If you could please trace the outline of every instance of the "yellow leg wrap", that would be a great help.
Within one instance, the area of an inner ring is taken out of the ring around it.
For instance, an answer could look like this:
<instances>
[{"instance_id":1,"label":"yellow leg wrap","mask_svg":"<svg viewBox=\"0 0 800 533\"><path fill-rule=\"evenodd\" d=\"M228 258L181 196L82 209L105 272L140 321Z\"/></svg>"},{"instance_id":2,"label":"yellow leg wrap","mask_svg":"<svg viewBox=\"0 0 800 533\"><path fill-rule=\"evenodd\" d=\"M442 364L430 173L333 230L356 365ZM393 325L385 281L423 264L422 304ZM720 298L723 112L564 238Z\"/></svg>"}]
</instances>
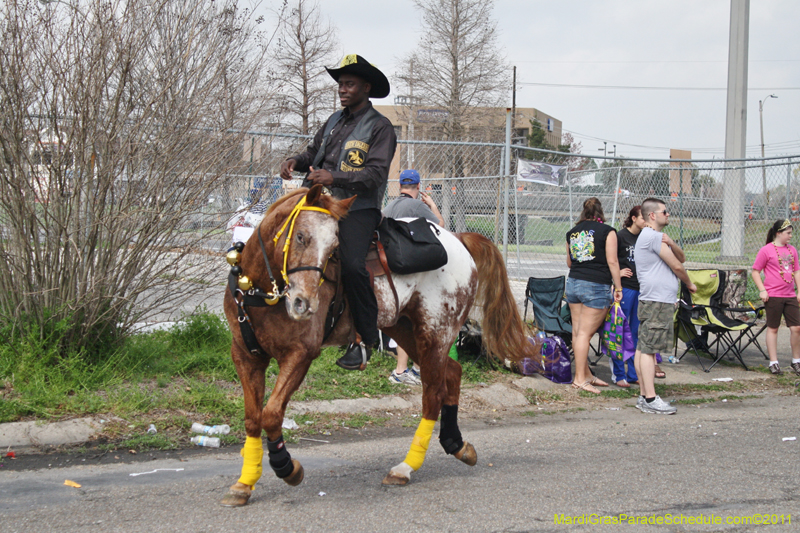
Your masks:
<instances>
[{"instance_id":1,"label":"yellow leg wrap","mask_svg":"<svg viewBox=\"0 0 800 533\"><path fill-rule=\"evenodd\" d=\"M263 452L262 439L259 437L252 437L248 436L240 453L244 459L241 476L238 481L243 484L248 485L253 489L256 483L262 475L262 464Z\"/></svg>"},{"instance_id":2,"label":"yellow leg wrap","mask_svg":"<svg viewBox=\"0 0 800 533\"><path fill-rule=\"evenodd\" d=\"M408 465L415 471L419 469L422 465L425 457L436 421L422 418L416 431L408 453L404 461Z\"/></svg>"}]
</instances>

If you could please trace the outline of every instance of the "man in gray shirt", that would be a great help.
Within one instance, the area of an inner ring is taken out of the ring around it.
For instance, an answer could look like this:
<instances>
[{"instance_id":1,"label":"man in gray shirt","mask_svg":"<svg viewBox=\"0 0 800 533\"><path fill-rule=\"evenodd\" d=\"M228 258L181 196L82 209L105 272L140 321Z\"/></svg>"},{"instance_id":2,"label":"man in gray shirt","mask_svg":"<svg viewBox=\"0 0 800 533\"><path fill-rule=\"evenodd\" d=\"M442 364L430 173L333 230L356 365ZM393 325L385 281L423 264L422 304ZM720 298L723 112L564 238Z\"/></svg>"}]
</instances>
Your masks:
<instances>
[{"instance_id":1,"label":"man in gray shirt","mask_svg":"<svg viewBox=\"0 0 800 533\"><path fill-rule=\"evenodd\" d=\"M420 190L420 175L415 169L403 170L399 177L400 187L400 197L390 202L383 210L383 216L390 218L425 218L444 227L444 220L436 205L428 194Z\"/></svg>"},{"instance_id":2,"label":"man in gray shirt","mask_svg":"<svg viewBox=\"0 0 800 533\"><path fill-rule=\"evenodd\" d=\"M640 382L640 395L636 407L645 413L664 414L674 414L677 409L656 395L654 386L655 370L655 353L664 353L672 349L674 344L674 313L679 285L678 280L683 281L692 294L698 289L690 280L683 266L685 255L678 245L661 230L669 224L669 214L663 201L655 198L648 198L642 203L641 212L646 222L635 245L634 255L640 287L639 304L639 316L640 320L639 339L635 356L635 366Z\"/></svg>"}]
</instances>

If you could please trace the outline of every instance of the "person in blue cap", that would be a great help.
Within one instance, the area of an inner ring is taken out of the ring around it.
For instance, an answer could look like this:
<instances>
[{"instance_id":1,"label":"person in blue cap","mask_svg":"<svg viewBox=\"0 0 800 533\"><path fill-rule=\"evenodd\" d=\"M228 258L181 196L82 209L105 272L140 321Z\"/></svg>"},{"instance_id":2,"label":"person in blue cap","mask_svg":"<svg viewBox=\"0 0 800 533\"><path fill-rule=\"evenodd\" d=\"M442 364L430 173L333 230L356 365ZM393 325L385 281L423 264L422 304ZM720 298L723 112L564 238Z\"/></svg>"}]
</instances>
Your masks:
<instances>
[{"instance_id":1,"label":"person in blue cap","mask_svg":"<svg viewBox=\"0 0 800 533\"><path fill-rule=\"evenodd\" d=\"M385 217L397 219L402 218L424 218L434 223L444 227L444 220L436 204L428 194L420 189L420 175L415 169L406 169L399 175L400 191L400 196L387 204L383 211ZM419 367L415 364L411 369L408 369L408 355L401 347L397 345L397 363L396 368L389 376L389 382L396 384L402 383L412 385L420 385Z\"/></svg>"},{"instance_id":2,"label":"person in blue cap","mask_svg":"<svg viewBox=\"0 0 800 533\"><path fill-rule=\"evenodd\" d=\"M425 218L444 227L444 220L436 205L428 194L420 189L420 175L415 169L403 170L399 177L400 187L400 196L388 204L383 211L384 216L390 218Z\"/></svg>"},{"instance_id":3,"label":"person in blue cap","mask_svg":"<svg viewBox=\"0 0 800 533\"><path fill-rule=\"evenodd\" d=\"M347 216L339 220L339 249L343 281L351 315L361 341L350 345L336 364L346 370L363 370L380 339L377 326L378 306L366 267L366 257L373 233L381 221L381 207L388 181L389 168L395 153L397 140L393 126L389 120L374 109L369 98L385 98L391 92L388 80L382 72L359 55L346 55L337 69L325 69L338 84L338 93L343 109L334 113L317 133L305 152L288 159L281 164L280 176L284 179L291 179L293 171L306 172L303 187L321 184L329 188L333 196L340 199L356 196Z\"/></svg>"}]
</instances>

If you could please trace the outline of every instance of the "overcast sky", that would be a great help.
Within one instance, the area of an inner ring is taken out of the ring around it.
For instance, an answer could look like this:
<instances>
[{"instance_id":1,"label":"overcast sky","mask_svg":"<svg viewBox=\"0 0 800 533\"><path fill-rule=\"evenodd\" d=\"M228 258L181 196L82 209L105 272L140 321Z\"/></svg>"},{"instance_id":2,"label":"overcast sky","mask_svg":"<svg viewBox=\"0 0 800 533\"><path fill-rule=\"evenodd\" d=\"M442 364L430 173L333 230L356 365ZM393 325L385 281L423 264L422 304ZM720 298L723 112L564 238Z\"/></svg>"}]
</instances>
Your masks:
<instances>
[{"instance_id":1,"label":"overcast sky","mask_svg":"<svg viewBox=\"0 0 800 533\"><path fill-rule=\"evenodd\" d=\"M534 107L563 121L563 128L581 142L585 154L602 155L603 141L617 145L618 154L633 157L669 158L669 148L691 149L694 158L724 157L730 0L494 0L494 15L499 31L499 44L510 65L517 65L517 106ZM760 156L759 101L773 93L779 98L766 100L764 107L764 133L767 156L800 154L800 3L795 0L755 0L750 4L747 157ZM422 30L419 15L411 0L321 0L321 8L337 28L343 53L359 53L391 77L399 66L399 60L416 46ZM547 87L540 83L600 86L714 88L721 90L668 90ZM392 104L392 96L374 103Z\"/></svg>"}]
</instances>

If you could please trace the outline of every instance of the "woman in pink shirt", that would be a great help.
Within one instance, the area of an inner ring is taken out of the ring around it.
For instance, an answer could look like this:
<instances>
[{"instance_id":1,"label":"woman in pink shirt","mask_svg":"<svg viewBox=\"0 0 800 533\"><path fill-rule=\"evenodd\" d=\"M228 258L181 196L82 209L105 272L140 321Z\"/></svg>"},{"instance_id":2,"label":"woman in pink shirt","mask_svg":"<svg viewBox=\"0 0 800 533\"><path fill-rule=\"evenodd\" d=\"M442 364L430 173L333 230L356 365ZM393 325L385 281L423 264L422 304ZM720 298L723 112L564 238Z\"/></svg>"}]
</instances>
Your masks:
<instances>
[{"instance_id":1,"label":"woman in pink shirt","mask_svg":"<svg viewBox=\"0 0 800 533\"><path fill-rule=\"evenodd\" d=\"M783 316L791 333L790 340L792 352L792 370L800 376L800 296L796 292L796 286L800 285L800 268L797 250L788 244L792 236L793 227L789 220L779 220L768 231L766 245L759 250L752 268L751 276L760 292L759 296L765 305L767 328L766 341L768 354L770 359L769 368L772 374L782 374L777 357L777 333ZM764 272L764 282L761 278L760 271Z\"/></svg>"}]
</instances>

